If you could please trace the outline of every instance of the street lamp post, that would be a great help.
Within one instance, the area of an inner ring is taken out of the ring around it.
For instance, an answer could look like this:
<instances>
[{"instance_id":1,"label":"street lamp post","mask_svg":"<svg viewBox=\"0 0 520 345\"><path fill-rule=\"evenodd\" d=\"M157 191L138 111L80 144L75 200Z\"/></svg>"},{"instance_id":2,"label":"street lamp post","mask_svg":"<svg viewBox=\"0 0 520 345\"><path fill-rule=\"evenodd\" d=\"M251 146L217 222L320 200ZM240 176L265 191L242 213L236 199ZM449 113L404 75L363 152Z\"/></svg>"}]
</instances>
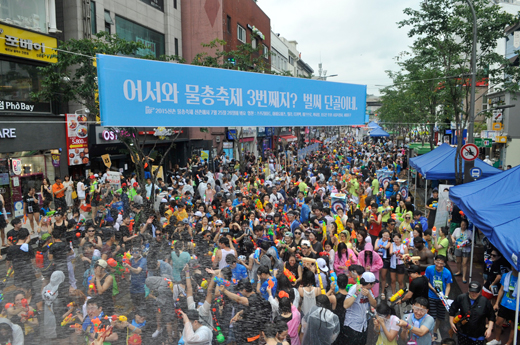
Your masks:
<instances>
[{"instance_id":1,"label":"street lamp post","mask_svg":"<svg viewBox=\"0 0 520 345\"><path fill-rule=\"evenodd\" d=\"M467 3L472 13L473 19L473 40L472 44L471 65L471 91L469 109L469 117L467 133L467 139L466 143L473 143L474 119L475 98L476 80L476 56L477 34L477 19L475 10L473 4L471 0L466 0ZM472 181L470 170L474 167L474 160L469 162L465 162L464 167L464 184Z\"/></svg>"}]
</instances>

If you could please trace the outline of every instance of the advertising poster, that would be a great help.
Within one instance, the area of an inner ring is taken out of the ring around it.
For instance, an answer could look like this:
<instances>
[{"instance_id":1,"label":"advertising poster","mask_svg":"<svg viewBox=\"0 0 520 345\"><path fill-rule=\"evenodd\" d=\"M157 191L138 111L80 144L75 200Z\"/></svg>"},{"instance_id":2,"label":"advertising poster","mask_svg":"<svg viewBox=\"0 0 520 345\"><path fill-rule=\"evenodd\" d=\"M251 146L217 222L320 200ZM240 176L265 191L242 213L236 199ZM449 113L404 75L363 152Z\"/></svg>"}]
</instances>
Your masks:
<instances>
[{"instance_id":1,"label":"advertising poster","mask_svg":"<svg viewBox=\"0 0 520 345\"><path fill-rule=\"evenodd\" d=\"M120 172L109 171L107 174L106 181L109 182L113 190L117 190L121 188L121 174Z\"/></svg>"},{"instance_id":2,"label":"advertising poster","mask_svg":"<svg viewBox=\"0 0 520 345\"><path fill-rule=\"evenodd\" d=\"M346 194L342 193L332 193L331 196L331 209L333 213L333 214L337 214L337 209L341 208L346 211L346 204L347 200L346 198Z\"/></svg>"},{"instance_id":3,"label":"advertising poster","mask_svg":"<svg viewBox=\"0 0 520 345\"><path fill-rule=\"evenodd\" d=\"M85 164L89 163L88 136L87 122L88 120L86 115L78 114L66 114L67 138L67 149L69 166Z\"/></svg>"}]
</instances>

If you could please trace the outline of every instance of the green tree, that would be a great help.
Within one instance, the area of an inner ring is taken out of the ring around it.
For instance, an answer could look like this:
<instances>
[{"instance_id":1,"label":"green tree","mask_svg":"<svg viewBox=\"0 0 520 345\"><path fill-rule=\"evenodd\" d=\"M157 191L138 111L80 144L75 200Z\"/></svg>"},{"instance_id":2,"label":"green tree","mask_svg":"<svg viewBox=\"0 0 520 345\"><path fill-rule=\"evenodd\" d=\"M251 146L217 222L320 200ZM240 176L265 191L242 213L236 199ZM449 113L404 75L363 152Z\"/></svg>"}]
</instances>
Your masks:
<instances>
[{"instance_id":1,"label":"green tree","mask_svg":"<svg viewBox=\"0 0 520 345\"><path fill-rule=\"evenodd\" d=\"M442 114L442 119L446 118L455 121L458 138L458 148L454 163L457 183L461 183L463 175L461 158L459 154L462 141L462 131L468 123L470 90L471 57L473 18L470 8L464 1L446 0L429 0L421 3L419 9L405 8L404 13L409 17L398 23L399 27L409 27L408 36L414 38L410 58L403 63L411 62L421 71L417 76L427 77L430 72L437 71L440 77L435 88L430 86L430 93L439 93L437 115ZM518 90L519 70L510 64L504 56L496 53L496 47L499 40L504 37L504 29L516 22L515 17L502 11L499 5L492 4L487 0L473 0L477 18L478 46L478 54L476 64L477 74L476 81L488 78L494 85L495 90L506 90L514 92ZM412 89L426 80L416 81L410 76L407 88ZM405 66L404 70L408 72L409 68Z\"/></svg>"}]
</instances>

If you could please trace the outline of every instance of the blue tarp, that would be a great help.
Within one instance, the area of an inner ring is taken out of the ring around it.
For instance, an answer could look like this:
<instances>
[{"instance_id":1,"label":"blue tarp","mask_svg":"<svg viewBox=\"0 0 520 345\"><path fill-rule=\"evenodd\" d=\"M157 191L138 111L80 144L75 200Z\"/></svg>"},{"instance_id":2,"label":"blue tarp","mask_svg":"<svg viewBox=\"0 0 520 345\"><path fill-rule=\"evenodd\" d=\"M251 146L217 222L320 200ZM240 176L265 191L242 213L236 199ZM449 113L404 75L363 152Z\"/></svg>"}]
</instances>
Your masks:
<instances>
[{"instance_id":1,"label":"blue tarp","mask_svg":"<svg viewBox=\"0 0 520 345\"><path fill-rule=\"evenodd\" d=\"M489 240L516 269L520 270L520 262L515 259L519 256L520 246L520 238L519 234L520 224L520 165L494 176L466 184L453 187L449 190L450 199L461 209L471 222L482 231Z\"/></svg>"},{"instance_id":2,"label":"blue tarp","mask_svg":"<svg viewBox=\"0 0 520 345\"><path fill-rule=\"evenodd\" d=\"M415 167L419 173L429 180L438 180L442 179L449 180L455 180L455 155L457 149L445 144L443 144L433 151L420 157L424 157L426 158L414 160L412 167ZM476 159L474 165L482 170L482 177L488 177L499 173L502 171L491 166L479 159ZM462 166L462 172L464 168L464 163ZM426 159L431 154L430 158Z\"/></svg>"},{"instance_id":3,"label":"blue tarp","mask_svg":"<svg viewBox=\"0 0 520 345\"><path fill-rule=\"evenodd\" d=\"M382 128L375 122L370 122L368 125L368 127L373 128Z\"/></svg>"},{"instance_id":4,"label":"blue tarp","mask_svg":"<svg viewBox=\"0 0 520 345\"><path fill-rule=\"evenodd\" d=\"M369 135L371 137L388 137L389 135L389 133L388 133L381 128L380 127L372 130Z\"/></svg>"},{"instance_id":5,"label":"blue tarp","mask_svg":"<svg viewBox=\"0 0 520 345\"><path fill-rule=\"evenodd\" d=\"M417 169L425 163L439 160L444 155L452 149L450 145L445 143L440 146L429 152L420 156L416 157L410 159L410 166L415 169Z\"/></svg>"}]
</instances>

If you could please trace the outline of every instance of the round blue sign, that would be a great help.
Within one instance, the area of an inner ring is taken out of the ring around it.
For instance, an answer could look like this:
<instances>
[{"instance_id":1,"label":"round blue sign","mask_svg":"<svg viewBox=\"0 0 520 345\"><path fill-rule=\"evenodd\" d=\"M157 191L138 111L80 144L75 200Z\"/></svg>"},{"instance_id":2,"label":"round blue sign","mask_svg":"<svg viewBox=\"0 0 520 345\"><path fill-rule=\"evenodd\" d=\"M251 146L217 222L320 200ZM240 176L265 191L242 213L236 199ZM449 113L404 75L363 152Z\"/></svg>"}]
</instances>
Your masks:
<instances>
[{"instance_id":1,"label":"round blue sign","mask_svg":"<svg viewBox=\"0 0 520 345\"><path fill-rule=\"evenodd\" d=\"M480 168L476 167L475 167L470 170L470 174L472 178L477 179L481 177L482 175L482 170Z\"/></svg>"}]
</instances>

